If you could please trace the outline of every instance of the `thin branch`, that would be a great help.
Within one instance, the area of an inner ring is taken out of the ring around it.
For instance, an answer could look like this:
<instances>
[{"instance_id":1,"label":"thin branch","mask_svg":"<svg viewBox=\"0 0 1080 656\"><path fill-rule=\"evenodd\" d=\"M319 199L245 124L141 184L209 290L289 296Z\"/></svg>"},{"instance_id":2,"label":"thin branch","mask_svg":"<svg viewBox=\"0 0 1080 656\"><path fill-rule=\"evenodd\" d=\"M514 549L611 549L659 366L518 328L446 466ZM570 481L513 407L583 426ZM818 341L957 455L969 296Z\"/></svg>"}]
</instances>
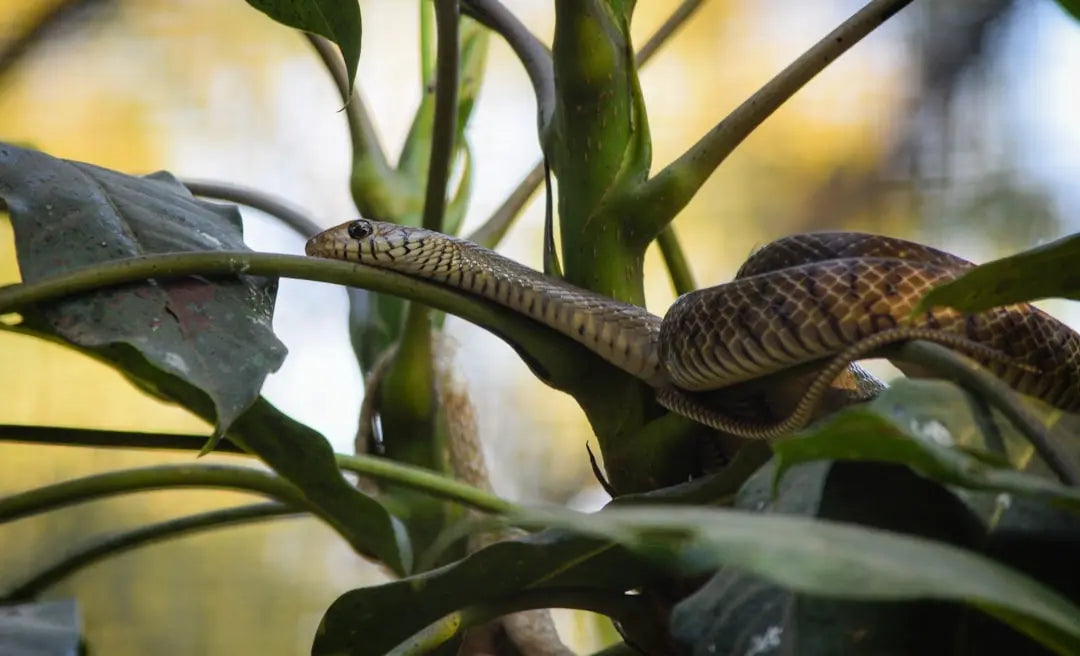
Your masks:
<instances>
[{"instance_id":1,"label":"thin branch","mask_svg":"<svg viewBox=\"0 0 1080 656\"><path fill-rule=\"evenodd\" d=\"M635 54L635 62L639 67L645 64L696 11L704 4L704 0L684 0L669 16L661 26L648 38L646 42Z\"/></svg>"},{"instance_id":2,"label":"thin branch","mask_svg":"<svg viewBox=\"0 0 1080 656\"><path fill-rule=\"evenodd\" d=\"M389 483L411 488L432 496L456 502L488 513L503 514L516 512L517 506L486 491L426 469L370 455L335 454L337 465L340 469ZM151 433L130 433L118 431L91 431L58 427L0 426L0 439L5 439L4 433L11 433L17 440L20 432L29 429L61 436L61 441L36 440L37 443L129 448L133 446L154 449L182 449L197 452L205 441L205 436L191 435L159 435ZM80 434L98 433L101 440L97 442L78 442ZM172 445L163 444L157 437L172 438ZM111 436L117 438L116 442L105 441ZM63 433L71 433L72 437L64 438ZM258 470L242 469L242 471L255 471L261 474ZM252 456L243 452L237 452L241 455Z\"/></svg>"},{"instance_id":3,"label":"thin branch","mask_svg":"<svg viewBox=\"0 0 1080 656\"><path fill-rule=\"evenodd\" d=\"M502 239L524 207L529 201L544 178L544 169L542 160L534 166L494 213L481 226L468 236L468 240L475 242L487 248L494 248Z\"/></svg>"},{"instance_id":4,"label":"thin branch","mask_svg":"<svg viewBox=\"0 0 1080 656\"><path fill-rule=\"evenodd\" d=\"M508 312L496 303L452 288L391 271L348 262L310 257L237 251L215 251L149 255L97 264L36 281L0 287L0 315L82 292L149 279L168 279L196 275L205 277L242 275L288 277L355 287L402 297L451 313L490 331L511 345L539 378L554 387L573 393L583 393L582 375L596 366L606 366L584 347L553 330L519 313Z\"/></svg>"},{"instance_id":5,"label":"thin branch","mask_svg":"<svg viewBox=\"0 0 1080 656\"><path fill-rule=\"evenodd\" d=\"M555 100L554 69L550 51L508 10L497 0L462 0L462 11L504 38L522 63L533 87L537 101L538 127L542 143L554 116Z\"/></svg>"},{"instance_id":6,"label":"thin branch","mask_svg":"<svg viewBox=\"0 0 1080 656\"><path fill-rule=\"evenodd\" d=\"M435 0L437 48L435 105L431 151L422 221L423 227L435 231L441 230L446 206L447 186L454 149L457 109L458 83L460 60L459 31L460 20L458 0Z\"/></svg>"},{"instance_id":7,"label":"thin branch","mask_svg":"<svg viewBox=\"0 0 1080 656\"><path fill-rule=\"evenodd\" d=\"M247 251L210 251L148 255L92 265L37 281L0 287L0 314L18 311L28 306L87 291L154 278L161 279L178 278L193 275L212 277L241 275L294 277L308 280L361 287L374 291L403 296L451 312L472 314L490 306L475 299L431 283L427 283L387 270L344 262L303 256L258 253Z\"/></svg>"},{"instance_id":8,"label":"thin branch","mask_svg":"<svg viewBox=\"0 0 1080 656\"><path fill-rule=\"evenodd\" d=\"M61 31L81 22L88 22L101 18L95 12L107 9L116 4L113 0L63 0L50 4L21 34L7 40L0 50L0 79L11 70L34 48L47 43Z\"/></svg>"},{"instance_id":9,"label":"thin branch","mask_svg":"<svg viewBox=\"0 0 1080 656\"><path fill-rule=\"evenodd\" d=\"M349 92L350 85L347 72L338 50L324 38L305 32L306 37L314 48L333 79L342 101L345 105L354 158L365 157L381 172L392 171L385 153L380 143L368 111L358 90L354 87L351 96Z\"/></svg>"},{"instance_id":10,"label":"thin branch","mask_svg":"<svg viewBox=\"0 0 1080 656\"><path fill-rule=\"evenodd\" d=\"M676 295L687 293L697 288L693 275L673 227L668 225L657 237L659 247ZM665 21L637 52L635 56L635 63L641 68L668 40L702 5L705 0L685 0Z\"/></svg>"},{"instance_id":11,"label":"thin branch","mask_svg":"<svg viewBox=\"0 0 1080 656\"><path fill-rule=\"evenodd\" d=\"M217 181L180 180L194 195L232 202L254 208L277 218L306 240L323 229L303 212L292 206L286 201L254 188Z\"/></svg>"},{"instance_id":12,"label":"thin branch","mask_svg":"<svg viewBox=\"0 0 1080 656\"><path fill-rule=\"evenodd\" d=\"M693 147L647 182L627 202L634 210L639 222L635 227L636 237L646 244L656 237L685 206L724 159L762 122L830 63L911 2L911 0L873 0L812 47L780 73L774 77L699 140Z\"/></svg>"},{"instance_id":13,"label":"thin branch","mask_svg":"<svg viewBox=\"0 0 1080 656\"><path fill-rule=\"evenodd\" d=\"M676 295L684 294L694 290L697 286L687 260L672 226L669 226L658 235L658 244L669 274Z\"/></svg>"},{"instance_id":14,"label":"thin branch","mask_svg":"<svg viewBox=\"0 0 1080 656\"><path fill-rule=\"evenodd\" d=\"M468 238L488 248L494 248L504 236L544 179L544 165L542 159L531 169L498 209ZM642 68L676 32L703 2L703 0L685 0L668 18L647 41L635 57L635 63ZM477 9L490 5L498 5L504 12L507 11L495 2L480 0L464 0L463 8L473 7ZM551 56L541 44L545 52L546 66L553 71ZM554 89L552 85L551 111L553 116L554 106ZM486 25L483 16L471 14ZM502 30L491 27L502 35Z\"/></svg>"},{"instance_id":15,"label":"thin branch","mask_svg":"<svg viewBox=\"0 0 1080 656\"><path fill-rule=\"evenodd\" d=\"M1080 466L1070 457L1068 448L1058 443L1044 424L1025 407L1016 392L999 378L991 374L975 361L944 346L922 341L913 341L897 348L898 359L925 367L975 391L1000 411L1026 436L1042 459L1061 481L1071 486L1080 485Z\"/></svg>"},{"instance_id":16,"label":"thin branch","mask_svg":"<svg viewBox=\"0 0 1080 656\"><path fill-rule=\"evenodd\" d=\"M248 467L216 465L185 465L162 465L103 473L71 480L0 498L0 523L7 522L68 506L117 495L144 491L193 487L237 490L263 495L296 509L302 509L324 518L322 511L308 500L297 487L274 474Z\"/></svg>"},{"instance_id":17,"label":"thin branch","mask_svg":"<svg viewBox=\"0 0 1080 656\"><path fill-rule=\"evenodd\" d=\"M86 567L107 558L144 546L203 530L216 529L283 517L300 516L300 511L285 505L271 502L243 506L196 514L136 528L130 531L98 538L89 544L81 546L58 561L12 588L0 598L4 602L14 602L31 600L48 588Z\"/></svg>"},{"instance_id":18,"label":"thin branch","mask_svg":"<svg viewBox=\"0 0 1080 656\"><path fill-rule=\"evenodd\" d=\"M78 428L6 424L0 426L0 441L61 446L148 449L167 449L199 452L208 440L208 435L189 435L165 433L101 430ZM213 452L220 453L248 454L244 450L227 440L222 440Z\"/></svg>"},{"instance_id":19,"label":"thin branch","mask_svg":"<svg viewBox=\"0 0 1080 656\"><path fill-rule=\"evenodd\" d=\"M497 514L509 514L518 511L517 506L490 493L454 479L420 467L403 464L384 458L372 456L353 456L342 454L336 454L337 463L342 469L390 483L413 489L435 497L453 501L485 512Z\"/></svg>"}]
</instances>

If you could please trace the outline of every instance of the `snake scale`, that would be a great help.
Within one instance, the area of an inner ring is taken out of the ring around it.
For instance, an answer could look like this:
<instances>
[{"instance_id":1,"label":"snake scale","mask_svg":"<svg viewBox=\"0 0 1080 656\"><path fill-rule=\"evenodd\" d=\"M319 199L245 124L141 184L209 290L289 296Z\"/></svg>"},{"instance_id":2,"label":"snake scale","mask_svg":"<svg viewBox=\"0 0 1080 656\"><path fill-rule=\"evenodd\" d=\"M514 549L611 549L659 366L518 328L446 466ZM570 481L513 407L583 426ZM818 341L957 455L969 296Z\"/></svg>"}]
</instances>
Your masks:
<instances>
[{"instance_id":1,"label":"snake scale","mask_svg":"<svg viewBox=\"0 0 1080 656\"><path fill-rule=\"evenodd\" d=\"M849 232L811 233L782 238L758 250L743 265L734 281L681 295L662 319L642 308L580 288L527 267L470 242L431 231L360 218L321 232L306 243L306 254L384 268L463 290L520 312L578 342L608 362L655 387L661 405L715 428L747 438L773 438L805 426L829 384L851 363L897 342L920 339L937 342L975 359L1015 389L1067 411L1080 410L1080 335L1030 304L1018 304L969 315L941 307L911 317L917 301L936 284L953 279L974 265L958 257L917 243L882 236ZM723 416L697 400L696 393L719 389L813 362L821 362L821 370L790 415L777 423L761 424Z\"/></svg>"}]
</instances>

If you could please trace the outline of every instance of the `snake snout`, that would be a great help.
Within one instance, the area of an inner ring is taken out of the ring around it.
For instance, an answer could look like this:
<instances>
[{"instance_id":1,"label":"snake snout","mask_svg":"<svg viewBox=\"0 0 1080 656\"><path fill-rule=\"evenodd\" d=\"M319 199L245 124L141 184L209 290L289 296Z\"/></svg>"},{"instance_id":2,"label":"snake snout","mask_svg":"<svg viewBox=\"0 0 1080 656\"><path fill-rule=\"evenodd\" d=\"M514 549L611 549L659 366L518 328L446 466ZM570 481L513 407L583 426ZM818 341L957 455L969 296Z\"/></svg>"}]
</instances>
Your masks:
<instances>
[{"instance_id":1,"label":"snake snout","mask_svg":"<svg viewBox=\"0 0 1080 656\"><path fill-rule=\"evenodd\" d=\"M305 253L309 256L328 258L339 258L342 256L337 252L342 250L341 244L348 239L343 235L343 229L347 224L341 224L317 234L309 239L305 245Z\"/></svg>"},{"instance_id":2,"label":"snake snout","mask_svg":"<svg viewBox=\"0 0 1080 656\"><path fill-rule=\"evenodd\" d=\"M319 254L320 234L308 239L305 245L305 254L309 256L318 256Z\"/></svg>"},{"instance_id":3,"label":"snake snout","mask_svg":"<svg viewBox=\"0 0 1080 656\"><path fill-rule=\"evenodd\" d=\"M336 242L331 231L327 231L319 234L309 239L305 245L305 252L308 256L328 258L329 257L335 257L335 250L334 246Z\"/></svg>"}]
</instances>

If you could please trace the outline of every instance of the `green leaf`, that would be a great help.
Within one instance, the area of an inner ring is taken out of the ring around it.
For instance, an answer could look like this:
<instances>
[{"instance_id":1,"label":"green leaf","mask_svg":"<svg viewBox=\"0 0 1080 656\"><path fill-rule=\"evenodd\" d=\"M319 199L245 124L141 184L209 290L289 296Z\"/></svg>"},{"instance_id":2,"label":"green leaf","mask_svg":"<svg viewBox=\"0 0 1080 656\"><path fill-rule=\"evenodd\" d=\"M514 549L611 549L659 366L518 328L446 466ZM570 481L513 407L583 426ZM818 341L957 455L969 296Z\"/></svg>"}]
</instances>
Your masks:
<instances>
[{"instance_id":1,"label":"green leaf","mask_svg":"<svg viewBox=\"0 0 1080 656\"><path fill-rule=\"evenodd\" d=\"M962 605L922 600L877 602L855 601L802 594L731 567L723 567L705 586L678 604L672 612L672 635L696 653L747 653L756 644L778 644L780 652L823 654L840 653L853 656L868 654L941 653L941 645L952 642L948 636L965 635ZM946 542L956 546L970 546L979 540L978 522L964 503L938 484L922 478L903 467L870 463L815 462L795 467L783 481L778 495L772 496L772 467L765 467L741 489L736 505L739 509L808 516L863 525Z\"/></svg>"},{"instance_id":2,"label":"green leaf","mask_svg":"<svg viewBox=\"0 0 1080 656\"><path fill-rule=\"evenodd\" d=\"M1080 235L1072 235L1042 246L975 267L956 279L932 289L920 302L912 314L916 314L936 306L949 306L963 311L976 312L999 306L1054 297L1080 300L1080 270L1075 266L1080 257Z\"/></svg>"},{"instance_id":3,"label":"green leaf","mask_svg":"<svg viewBox=\"0 0 1080 656\"><path fill-rule=\"evenodd\" d=\"M1062 570L1080 543L1080 518L1018 496L1001 505L1001 495L986 493L956 493L901 466L874 463L817 461L794 466L782 480L778 494L772 495L772 467L765 467L741 490L735 507L747 510L820 517L942 541L960 547L977 549L1016 567L1075 600L1080 579ZM724 567L700 590L678 603L672 612L671 633L691 653L746 653L758 645L779 644L778 652L793 653L863 655L931 653L1032 653L1031 641L1007 626L956 603L929 600L861 602L798 593L732 567ZM985 496L997 509L989 523L971 499Z\"/></svg>"},{"instance_id":4,"label":"green leaf","mask_svg":"<svg viewBox=\"0 0 1080 656\"><path fill-rule=\"evenodd\" d=\"M1014 470L1002 459L995 459L973 442L980 428L961 390L948 383L940 382L900 380L870 404L843 411L822 425L799 436L777 441L773 446L778 461L777 478L793 464L816 460L867 460L905 465L933 480L970 489L1031 496L1080 513L1080 489L1064 486L1043 477Z\"/></svg>"},{"instance_id":5,"label":"green leaf","mask_svg":"<svg viewBox=\"0 0 1080 656\"><path fill-rule=\"evenodd\" d=\"M255 454L283 477L301 489L306 497L324 512L324 516L357 552L378 559L397 574L406 574L412 567L412 547L404 528L377 500L362 493L343 476L337 466L335 455L328 441L319 433L285 415L260 396L249 409L239 416L228 432L229 439L245 451ZM213 417L213 405L204 393L183 380L156 369L131 348L122 347L94 351L63 342L68 346L115 367L134 382L208 420ZM18 326L3 326L3 330L21 333L53 341L62 341L54 335L35 329L25 323Z\"/></svg>"},{"instance_id":6,"label":"green leaf","mask_svg":"<svg viewBox=\"0 0 1080 656\"><path fill-rule=\"evenodd\" d=\"M218 435L224 432L241 413L254 402L268 373L278 369L287 352L271 327L277 279L245 277L211 281L193 277L164 281L150 281L107 289L48 305L24 316L29 325L90 350L125 357L135 354L159 372L182 380L205 393L213 402ZM141 178L8 145L0 145L0 193L9 207L22 279L28 282L89 265L151 253L232 249L248 250L242 239L242 226L237 208L196 199L167 172ZM155 392L154 373L138 380L144 388Z\"/></svg>"},{"instance_id":7,"label":"green leaf","mask_svg":"<svg viewBox=\"0 0 1080 656\"><path fill-rule=\"evenodd\" d=\"M1057 0L1058 4L1075 19L1080 20L1080 0Z\"/></svg>"},{"instance_id":8,"label":"green leaf","mask_svg":"<svg viewBox=\"0 0 1080 656\"><path fill-rule=\"evenodd\" d=\"M343 56L349 81L350 94L354 83L361 51L362 29L361 14L357 0L246 0L248 4L282 24L327 38L338 46Z\"/></svg>"},{"instance_id":9,"label":"green leaf","mask_svg":"<svg viewBox=\"0 0 1080 656\"><path fill-rule=\"evenodd\" d=\"M984 557L944 544L874 529L798 517L759 516L741 511L684 507L660 508L614 508L590 515L561 510L528 510L518 517L523 523L558 527L616 541L628 549L685 575L701 574L728 565L807 594L877 601L923 599L962 601L993 615L1062 654L1080 651L1080 609L1065 598L1024 575Z\"/></svg>"},{"instance_id":10,"label":"green leaf","mask_svg":"<svg viewBox=\"0 0 1080 656\"><path fill-rule=\"evenodd\" d=\"M382 585L353 590L340 596L326 612L315 637L312 654L382 654L444 616L473 605L499 601L518 591L543 587L573 586L625 590L659 580L659 572L609 542L556 531L545 531L524 538L496 543L448 566Z\"/></svg>"},{"instance_id":11,"label":"green leaf","mask_svg":"<svg viewBox=\"0 0 1080 656\"><path fill-rule=\"evenodd\" d=\"M357 552L372 556L401 576L412 568L412 547L402 523L390 514L379 501L361 492L344 477L338 468L331 445L320 433L290 418L261 397L250 409L239 418L230 436L257 455L280 475L299 487L308 499L322 508L330 520Z\"/></svg>"}]
</instances>

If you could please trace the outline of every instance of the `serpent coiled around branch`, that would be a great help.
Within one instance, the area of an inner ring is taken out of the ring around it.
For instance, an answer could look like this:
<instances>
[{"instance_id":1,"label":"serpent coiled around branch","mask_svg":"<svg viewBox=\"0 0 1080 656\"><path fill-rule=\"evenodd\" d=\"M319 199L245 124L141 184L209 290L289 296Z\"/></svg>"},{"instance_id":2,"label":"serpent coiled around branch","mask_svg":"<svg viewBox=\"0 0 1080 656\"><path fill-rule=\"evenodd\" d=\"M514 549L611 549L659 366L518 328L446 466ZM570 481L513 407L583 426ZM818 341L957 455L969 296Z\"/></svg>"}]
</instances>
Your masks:
<instances>
[{"instance_id":1,"label":"serpent coiled around branch","mask_svg":"<svg viewBox=\"0 0 1080 656\"><path fill-rule=\"evenodd\" d=\"M934 285L954 278L973 265L956 256L913 242L862 233L813 233L788 237L767 245L749 258L734 281L680 296L662 319L645 310L554 279L470 242L427 230L361 219L338 225L310 239L306 247L307 255L352 261L393 270L467 291L522 313L579 342L610 363L656 387L662 405L718 429L749 438L771 438L798 429L809 420L822 393L847 364L899 341L922 339L941 343L976 359L1015 389L1068 411L1080 410L1080 337L1067 326L1026 303L968 315L946 308L910 316L917 302ZM823 361L822 369L790 417L774 424L759 424L720 416L696 400L694 393L731 386L814 361Z\"/></svg>"}]
</instances>

